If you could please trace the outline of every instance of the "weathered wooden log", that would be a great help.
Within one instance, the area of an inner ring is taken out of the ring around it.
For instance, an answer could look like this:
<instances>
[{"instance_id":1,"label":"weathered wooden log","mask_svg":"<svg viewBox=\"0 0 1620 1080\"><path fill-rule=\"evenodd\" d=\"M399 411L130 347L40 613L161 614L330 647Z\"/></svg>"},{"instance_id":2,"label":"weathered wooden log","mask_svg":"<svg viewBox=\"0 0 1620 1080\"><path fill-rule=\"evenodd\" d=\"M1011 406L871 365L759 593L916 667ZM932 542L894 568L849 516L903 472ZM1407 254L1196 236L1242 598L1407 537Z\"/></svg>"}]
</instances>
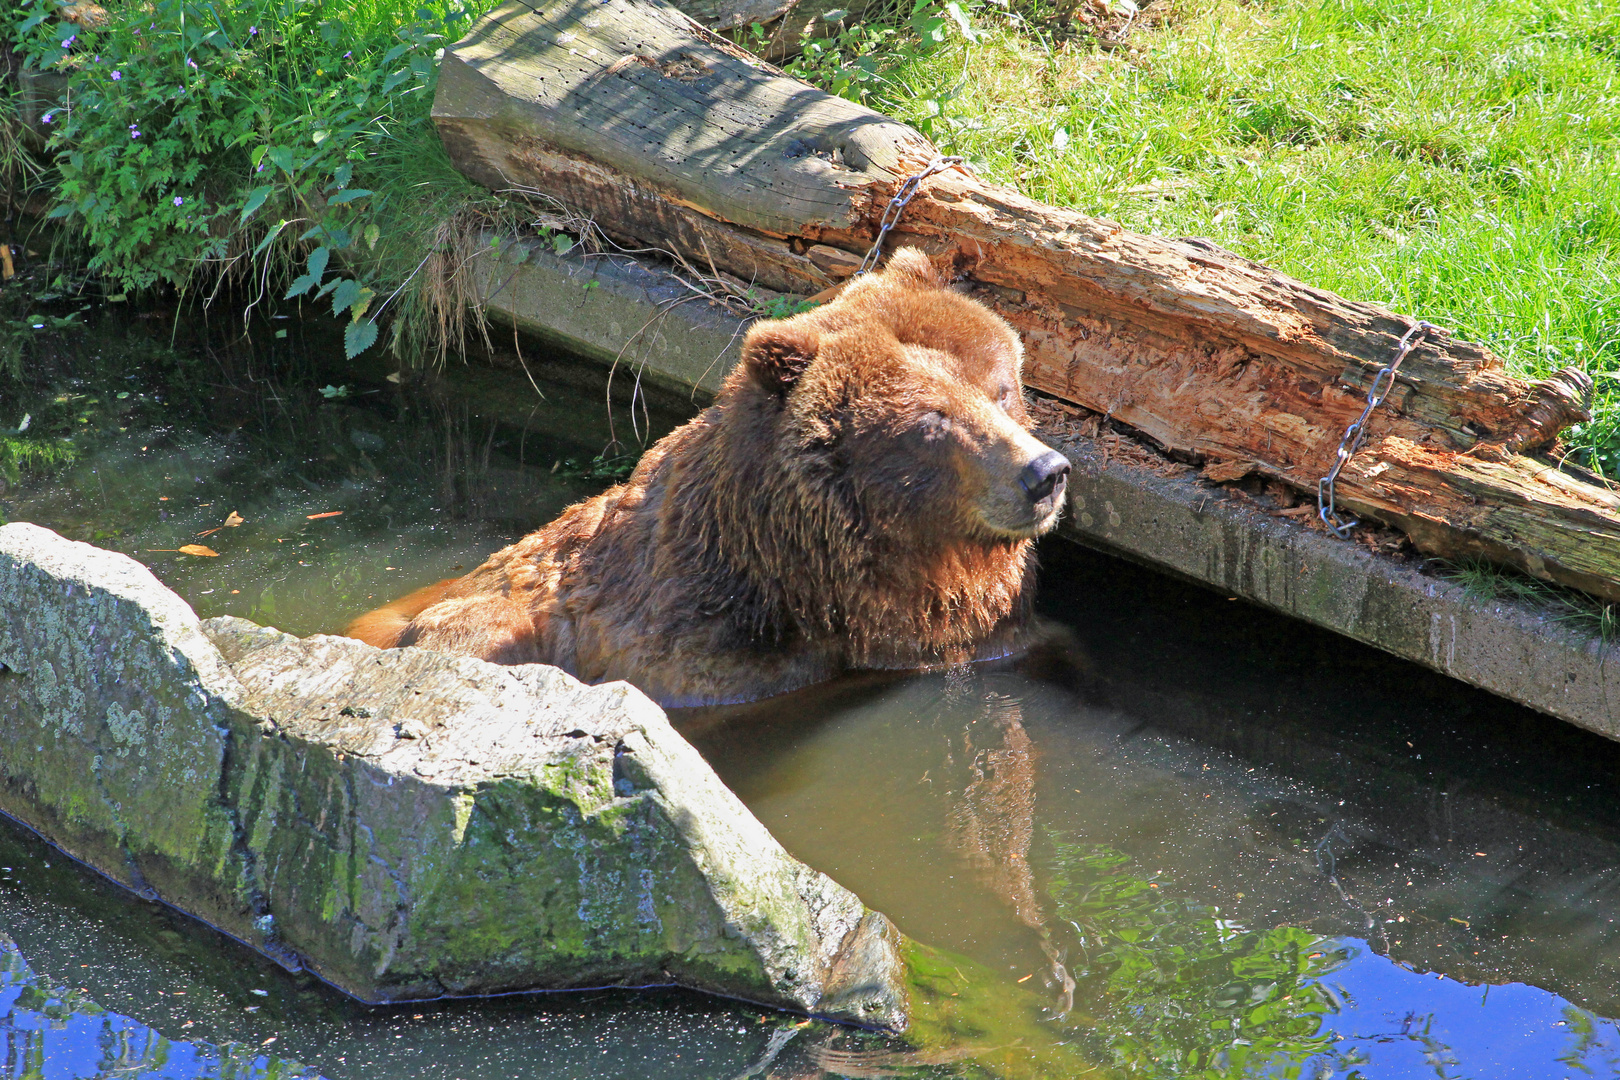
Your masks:
<instances>
[{"instance_id":1,"label":"weathered wooden log","mask_svg":"<svg viewBox=\"0 0 1620 1080\"><path fill-rule=\"evenodd\" d=\"M452 159L466 174L496 189L523 188L543 193L590 217L618 243L666 250L777 290L811 295L842 280L874 238L883 207L902 182L937 157L933 145L911 128L797 82L658 0L514 3L497 8L445 54L433 116ZM1202 240L1150 237L991 185L958 168L927 179L888 242L920 245L1006 316L1025 336L1027 384L1128 424L1173 453L1215 462L1253 463L1253 471L1312 493L1411 319L1305 285ZM1340 506L1405 530L1422 550L1446 557L1480 556L1620 601L1620 501L1591 477L1532 456L1584 413L1591 382L1574 368L1540 384L1512 378L1489 350L1446 334L1421 335L1337 487Z\"/></svg>"}]
</instances>

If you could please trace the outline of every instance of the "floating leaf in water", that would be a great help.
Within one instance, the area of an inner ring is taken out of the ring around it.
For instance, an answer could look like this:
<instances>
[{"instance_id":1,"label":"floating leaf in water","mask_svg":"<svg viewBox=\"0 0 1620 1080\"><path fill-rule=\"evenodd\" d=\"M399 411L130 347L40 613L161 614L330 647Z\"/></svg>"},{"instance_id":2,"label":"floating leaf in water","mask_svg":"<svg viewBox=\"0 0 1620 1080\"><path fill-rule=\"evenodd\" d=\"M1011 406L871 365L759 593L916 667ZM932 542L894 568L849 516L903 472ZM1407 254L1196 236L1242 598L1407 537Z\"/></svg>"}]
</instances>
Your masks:
<instances>
[{"instance_id":1,"label":"floating leaf in water","mask_svg":"<svg viewBox=\"0 0 1620 1080\"><path fill-rule=\"evenodd\" d=\"M196 534L199 537L204 537L228 527L235 527L243 524L245 520L233 510L230 513L221 526L208 529Z\"/></svg>"},{"instance_id":2,"label":"floating leaf in water","mask_svg":"<svg viewBox=\"0 0 1620 1080\"><path fill-rule=\"evenodd\" d=\"M179 553L183 553L195 556L212 557L217 557L219 553L203 545L197 544L186 544L176 549Z\"/></svg>"}]
</instances>

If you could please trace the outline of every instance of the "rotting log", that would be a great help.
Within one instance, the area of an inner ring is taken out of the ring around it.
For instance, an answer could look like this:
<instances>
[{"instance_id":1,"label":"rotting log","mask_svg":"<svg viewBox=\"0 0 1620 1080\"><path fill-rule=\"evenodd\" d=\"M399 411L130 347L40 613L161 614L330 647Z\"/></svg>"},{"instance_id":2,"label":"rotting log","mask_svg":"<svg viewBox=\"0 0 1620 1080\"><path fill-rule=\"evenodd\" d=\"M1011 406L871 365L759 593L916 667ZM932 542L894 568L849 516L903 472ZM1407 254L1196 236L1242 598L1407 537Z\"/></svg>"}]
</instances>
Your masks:
<instances>
[{"instance_id":1,"label":"rotting log","mask_svg":"<svg viewBox=\"0 0 1620 1080\"><path fill-rule=\"evenodd\" d=\"M661 249L779 291L813 295L842 281L874 238L884 205L902 181L937 156L927 139L904 125L798 82L658 0L513 2L494 10L445 53L433 115L447 150L463 173L493 188L538 192L592 218L605 234L626 247ZM1312 494L1411 319L1303 284L1199 239L1164 239L1032 200L956 169L926 180L888 243L917 245L1011 321L1026 341L1028 385L1128 425L1176 455L1195 462L1234 463ZM1423 551L1447 558L1480 557L1620 601L1620 500L1588 473L1553 466L1547 453L1562 429L1585 416L1591 381L1575 368L1536 384L1512 377L1490 351L1447 334L1422 335L1337 488L1340 506L1404 530Z\"/></svg>"}]
</instances>

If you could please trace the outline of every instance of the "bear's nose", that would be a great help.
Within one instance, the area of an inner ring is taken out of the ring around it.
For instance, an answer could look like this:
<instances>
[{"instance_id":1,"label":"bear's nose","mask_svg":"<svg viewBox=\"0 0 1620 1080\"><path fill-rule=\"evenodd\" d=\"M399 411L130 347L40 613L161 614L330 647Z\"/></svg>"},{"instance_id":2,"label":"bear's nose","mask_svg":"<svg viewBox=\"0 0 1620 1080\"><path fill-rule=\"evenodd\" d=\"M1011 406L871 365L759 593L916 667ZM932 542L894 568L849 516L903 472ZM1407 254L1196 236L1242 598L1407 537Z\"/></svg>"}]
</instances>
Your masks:
<instances>
[{"instance_id":1,"label":"bear's nose","mask_svg":"<svg viewBox=\"0 0 1620 1080\"><path fill-rule=\"evenodd\" d=\"M1067 458L1055 451L1048 451L1027 464L1019 475L1019 483L1032 502L1038 502L1046 498L1062 485L1071 469L1071 464Z\"/></svg>"}]
</instances>

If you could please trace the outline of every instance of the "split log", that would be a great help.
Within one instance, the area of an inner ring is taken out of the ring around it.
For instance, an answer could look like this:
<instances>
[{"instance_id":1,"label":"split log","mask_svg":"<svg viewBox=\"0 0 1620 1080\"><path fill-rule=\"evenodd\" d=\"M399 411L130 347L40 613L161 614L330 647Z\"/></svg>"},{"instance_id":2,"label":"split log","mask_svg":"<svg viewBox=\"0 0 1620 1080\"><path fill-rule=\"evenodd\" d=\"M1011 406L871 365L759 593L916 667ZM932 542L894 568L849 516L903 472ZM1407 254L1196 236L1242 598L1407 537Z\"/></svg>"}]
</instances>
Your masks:
<instances>
[{"instance_id":1,"label":"split log","mask_svg":"<svg viewBox=\"0 0 1620 1080\"><path fill-rule=\"evenodd\" d=\"M776 290L811 295L838 283L873 240L885 204L902 182L937 156L919 132L795 81L659 0L514 0L495 10L445 53L433 115L449 154L463 173L497 190L521 188L550 195L628 247L661 248ZM1199 239L1164 239L1032 200L955 168L925 181L888 243L919 245L1009 320L1025 337L1027 384L1130 425L1171 453L1199 461L1252 463L1253 471L1311 493L1412 319L1308 286ZM1592 475L1532 455L1585 413L1591 382L1574 368L1538 384L1511 377L1489 350L1446 334L1421 336L1337 488L1341 507L1404 530L1426 552L1450 558L1479 556L1620 601L1620 501Z\"/></svg>"}]
</instances>

